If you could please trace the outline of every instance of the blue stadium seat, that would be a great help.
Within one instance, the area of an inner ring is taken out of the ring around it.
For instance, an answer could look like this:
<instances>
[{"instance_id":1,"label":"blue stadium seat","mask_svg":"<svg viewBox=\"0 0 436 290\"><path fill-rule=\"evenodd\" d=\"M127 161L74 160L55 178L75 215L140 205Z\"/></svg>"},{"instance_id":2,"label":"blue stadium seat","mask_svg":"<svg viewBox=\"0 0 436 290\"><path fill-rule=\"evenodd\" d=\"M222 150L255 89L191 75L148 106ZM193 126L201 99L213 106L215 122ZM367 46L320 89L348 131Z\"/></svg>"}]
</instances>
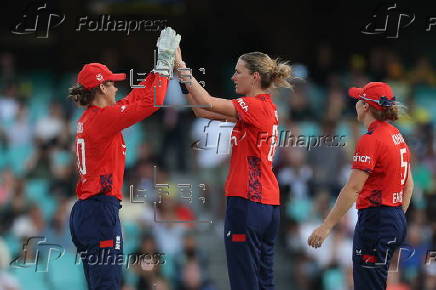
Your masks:
<instances>
[{"instance_id":1,"label":"blue stadium seat","mask_svg":"<svg viewBox=\"0 0 436 290\"><path fill-rule=\"evenodd\" d=\"M300 129L300 134L306 136L319 136L320 132L320 130L318 124L315 122L309 121L305 121L303 122L299 122L298 125Z\"/></svg>"},{"instance_id":2,"label":"blue stadium seat","mask_svg":"<svg viewBox=\"0 0 436 290\"><path fill-rule=\"evenodd\" d=\"M132 221L125 221L127 222L123 222L122 226L123 234L123 240L124 242L123 247L124 253L132 253L139 246L141 231L140 227L134 222Z\"/></svg>"},{"instance_id":3,"label":"blue stadium seat","mask_svg":"<svg viewBox=\"0 0 436 290\"><path fill-rule=\"evenodd\" d=\"M43 200L38 201L38 203L41 209L43 216L46 221L51 219L51 218L55 212L58 206L58 204L56 200L50 195L46 195Z\"/></svg>"},{"instance_id":4,"label":"blue stadium seat","mask_svg":"<svg viewBox=\"0 0 436 290\"><path fill-rule=\"evenodd\" d=\"M49 183L47 180L43 179L28 179L26 182L26 190L25 188L27 198L34 201L38 201L38 202L45 198L48 194L49 188Z\"/></svg>"},{"instance_id":5,"label":"blue stadium seat","mask_svg":"<svg viewBox=\"0 0 436 290\"><path fill-rule=\"evenodd\" d=\"M345 281L345 276L342 270L340 269L330 269L326 271L325 272L323 278L323 289L328 290L344 290L347 288L343 285L343 281Z\"/></svg>"},{"instance_id":6,"label":"blue stadium seat","mask_svg":"<svg viewBox=\"0 0 436 290\"><path fill-rule=\"evenodd\" d=\"M14 235L9 233L9 234L4 235L3 238L6 244L11 255L11 258L13 258L17 255L22 251L22 245L21 241L18 237Z\"/></svg>"},{"instance_id":7,"label":"blue stadium seat","mask_svg":"<svg viewBox=\"0 0 436 290\"><path fill-rule=\"evenodd\" d=\"M429 113L431 117L433 122L436 122L436 88L426 87L421 87L416 89L415 94L415 102L417 106L424 109Z\"/></svg>"},{"instance_id":8,"label":"blue stadium seat","mask_svg":"<svg viewBox=\"0 0 436 290\"><path fill-rule=\"evenodd\" d=\"M65 252L63 256L57 260L52 261L49 265L48 278L49 284L51 285L51 289L73 290L82 289L86 289L86 284L85 277L83 271L83 267L82 263L76 263L76 254L74 253Z\"/></svg>"},{"instance_id":9,"label":"blue stadium seat","mask_svg":"<svg viewBox=\"0 0 436 290\"><path fill-rule=\"evenodd\" d=\"M20 176L24 173L25 169L26 163L29 159L32 153L33 147L28 145L23 145L21 146L14 146L9 148L8 153L8 164L15 174L19 175Z\"/></svg>"},{"instance_id":10,"label":"blue stadium seat","mask_svg":"<svg viewBox=\"0 0 436 290\"><path fill-rule=\"evenodd\" d=\"M38 94L34 94L31 99L28 107L29 109L29 115L31 122L35 123L36 122L40 119L46 116L47 116L49 108L49 102L43 98Z\"/></svg>"},{"instance_id":11,"label":"blue stadium seat","mask_svg":"<svg viewBox=\"0 0 436 290\"><path fill-rule=\"evenodd\" d=\"M8 162L7 153L8 153L6 149L5 147L4 149L4 147L0 145L0 169L2 169L6 167Z\"/></svg>"},{"instance_id":12,"label":"blue stadium seat","mask_svg":"<svg viewBox=\"0 0 436 290\"><path fill-rule=\"evenodd\" d=\"M126 162L126 167L131 167L136 162L137 158L137 153L138 149L143 139L144 141L141 124L136 124L131 127L123 130L123 136L127 147Z\"/></svg>"},{"instance_id":13,"label":"blue stadium seat","mask_svg":"<svg viewBox=\"0 0 436 290\"><path fill-rule=\"evenodd\" d=\"M50 289L46 281L48 272L36 272L34 266L27 268L15 268L11 270L11 274L18 280L22 290L45 290ZM76 288L79 289L81 288Z\"/></svg>"},{"instance_id":14,"label":"blue stadium seat","mask_svg":"<svg viewBox=\"0 0 436 290\"><path fill-rule=\"evenodd\" d=\"M351 132L350 127L348 123L349 122L342 121L338 123L336 131L336 134L340 136L346 136L347 138L351 138Z\"/></svg>"},{"instance_id":15,"label":"blue stadium seat","mask_svg":"<svg viewBox=\"0 0 436 290\"><path fill-rule=\"evenodd\" d=\"M54 213L57 207L57 201L51 195L49 191L49 181L44 179L29 179L26 183L26 195L29 200L37 202L40 207L43 214L45 220L49 220Z\"/></svg>"}]
</instances>

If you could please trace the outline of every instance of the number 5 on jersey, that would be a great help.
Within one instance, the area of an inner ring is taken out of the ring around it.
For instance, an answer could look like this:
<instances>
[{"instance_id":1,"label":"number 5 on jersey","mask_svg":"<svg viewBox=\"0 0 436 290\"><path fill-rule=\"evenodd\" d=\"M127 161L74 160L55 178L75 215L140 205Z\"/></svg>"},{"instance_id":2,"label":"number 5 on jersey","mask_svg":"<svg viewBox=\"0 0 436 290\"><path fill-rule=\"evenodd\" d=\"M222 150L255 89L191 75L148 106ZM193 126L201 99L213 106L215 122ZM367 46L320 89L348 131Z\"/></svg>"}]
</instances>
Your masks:
<instances>
[{"instance_id":1,"label":"number 5 on jersey","mask_svg":"<svg viewBox=\"0 0 436 290\"><path fill-rule=\"evenodd\" d=\"M404 185L408 171L408 162L404 160L404 155L407 151L407 149L405 148L401 148L400 150L401 162L401 166L403 170L401 178L401 185Z\"/></svg>"}]
</instances>

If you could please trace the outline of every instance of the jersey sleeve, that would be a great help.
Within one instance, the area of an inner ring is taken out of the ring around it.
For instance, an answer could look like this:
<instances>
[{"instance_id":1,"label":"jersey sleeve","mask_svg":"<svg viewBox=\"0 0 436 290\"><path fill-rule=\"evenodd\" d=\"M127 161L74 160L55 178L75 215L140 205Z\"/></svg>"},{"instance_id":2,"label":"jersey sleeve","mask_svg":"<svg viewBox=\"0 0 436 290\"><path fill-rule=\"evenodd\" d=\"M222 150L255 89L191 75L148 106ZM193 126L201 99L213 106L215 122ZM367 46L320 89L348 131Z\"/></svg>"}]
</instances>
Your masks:
<instances>
[{"instance_id":1,"label":"jersey sleeve","mask_svg":"<svg viewBox=\"0 0 436 290\"><path fill-rule=\"evenodd\" d=\"M258 128L262 128L264 123L265 117L264 109L262 102L254 97L241 97L243 98L233 99L232 102L238 114L238 118L244 122L252 125Z\"/></svg>"},{"instance_id":2,"label":"jersey sleeve","mask_svg":"<svg viewBox=\"0 0 436 290\"><path fill-rule=\"evenodd\" d=\"M160 105L163 105L168 83L168 78L162 77L155 73L150 73L144 81L139 84L145 86L141 88L136 88L131 91L128 96L119 101L114 105L104 107L95 120L95 133L103 136L110 136L120 131L125 128L129 127L138 122L151 115L158 110Z\"/></svg>"},{"instance_id":3,"label":"jersey sleeve","mask_svg":"<svg viewBox=\"0 0 436 290\"><path fill-rule=\"evenodd\" d=\"M364 171L368 173L372 172L376 164L378 156L378 151L377 140L372 136L368 134L364 134L359 140L356 146L355 152L353 156L352 169L359 169Z\"/></svg>"}]
</instances>

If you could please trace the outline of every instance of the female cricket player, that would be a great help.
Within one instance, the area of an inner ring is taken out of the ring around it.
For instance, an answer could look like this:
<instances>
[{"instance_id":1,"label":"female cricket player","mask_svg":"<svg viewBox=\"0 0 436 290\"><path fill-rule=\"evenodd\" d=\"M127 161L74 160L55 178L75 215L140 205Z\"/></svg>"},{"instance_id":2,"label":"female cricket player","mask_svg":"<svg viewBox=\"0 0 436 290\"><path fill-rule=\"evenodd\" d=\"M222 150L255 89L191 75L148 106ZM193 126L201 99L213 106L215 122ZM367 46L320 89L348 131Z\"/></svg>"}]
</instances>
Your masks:
<instances>
[{"instance_id":1,"label":"female cricket player","mask_svg":"<svg viewBox=\"0 0 436 290\"><path fill-rule=\"evenodd\" d=\"M235 84L236 93L245 96L237 99L230 100L213 97L204 89L192 75L187 76L182 74L187 65L182 61L180 50L176 54L176 67L181 72L181 77L185 84L186 88L182 88L187 94L188 101L192 104L207 106L203 108L194 108L195 114L199 117L237 122L232 132L232 152L229 171L225 187L225 193L227 197L227 206L225 222L225 242L227 258L228 271L231 289L240 290L274 289L273 278L273 248L279 225L279 190L277 181L272 169L272 162L278 140L278 117L276 107L272 101L269 88L279 86L290 87L286 80L290 75L290 66L272 59L268 55L258 52L247 53L239 57L232 80Z\"/></svg>"},{"instance_id":2,"label":"female cricket player","mask_svg":"<svg viewBox=\"0 0 436 290\"><path fill-rule=\"evenodd\" d=\"M308 244L316 248L320 247L330 231L339 221L357 199L358 219L355 229L353 241L353 269L354 289L358 290L369 289L373 290L386 289L386 283L389 264L394 251L403 243L406 235L406 224L405 213L410 203L413 190L413 181L410 165L410 151L398 129L388 122L398 120L400 103L396 102L392 90L388 84L380 82L370 82L362 88L351 88L349 92L350 96L358 100L356 104L357 118L368 130L358 141L353 158L351 177L341 191L334 207L327 216L322 225L315 229L308 239Z\"/></svg>"},{"instance_id":3,"label":"female cricket player","mask_svg":"<svg viewBox=\"0 0 436 290\"><path fill-rule=\"evenodd\" d=\"M73 241L83 262L85 276L89 289L121 289L121 268L125 261L123 255L123 244L119 214L121 208L123 176L125 164L126 147L121 130L131 126L149 116L159 109L156 105L162 105L167 89L168 78L160 76L156 71L173 71L175 51L181 38L170 27L162 30L157 44L158 50L158 60L154 72L150 73L144 81L140 83L143 87L134 89L124 98L116 102L115 97L117 89L114 85L114 81L120 81L126 78L125 74L114 74L104 65L97 63L86 64L78 75L77 84L70 91L70 98L79 105L87 107L77 123L77 133L75 141L78 168L80 172L76 190L79 200L74 204L70 217L70 229Z\"/></svg>"}]
</instances>

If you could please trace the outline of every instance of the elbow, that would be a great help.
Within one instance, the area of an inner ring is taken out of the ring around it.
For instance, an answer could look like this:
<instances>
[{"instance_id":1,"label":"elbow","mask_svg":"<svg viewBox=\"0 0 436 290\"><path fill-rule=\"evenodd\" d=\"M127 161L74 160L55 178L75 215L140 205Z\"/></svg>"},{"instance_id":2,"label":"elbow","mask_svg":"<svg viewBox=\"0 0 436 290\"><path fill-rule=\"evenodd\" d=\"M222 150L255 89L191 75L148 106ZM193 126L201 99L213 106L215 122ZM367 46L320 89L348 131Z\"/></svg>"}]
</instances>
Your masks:
<instances>
[{"instance_id":1,"label":"elbow","mask_svg":"<svg viewBox=\"0 0 436 290\"><path fill-rule=\"evenodd\" d=\"M412 182L408 182L405 187L405 192L413 192L414 187L414 183Z\"/></svg>"},{"instance_id":2,"label":"elbow","mask_svg":"<svg viewBox=\"0 0 436 290\"><path fill-rule=\"evenodd\" d=\"M350 190L356 193L357 194L361 192L363 188L363 185L365 184L354 183L350 183L352 184L348 184L348 186L349 190Z\"/></svg>"}]
</instances>

